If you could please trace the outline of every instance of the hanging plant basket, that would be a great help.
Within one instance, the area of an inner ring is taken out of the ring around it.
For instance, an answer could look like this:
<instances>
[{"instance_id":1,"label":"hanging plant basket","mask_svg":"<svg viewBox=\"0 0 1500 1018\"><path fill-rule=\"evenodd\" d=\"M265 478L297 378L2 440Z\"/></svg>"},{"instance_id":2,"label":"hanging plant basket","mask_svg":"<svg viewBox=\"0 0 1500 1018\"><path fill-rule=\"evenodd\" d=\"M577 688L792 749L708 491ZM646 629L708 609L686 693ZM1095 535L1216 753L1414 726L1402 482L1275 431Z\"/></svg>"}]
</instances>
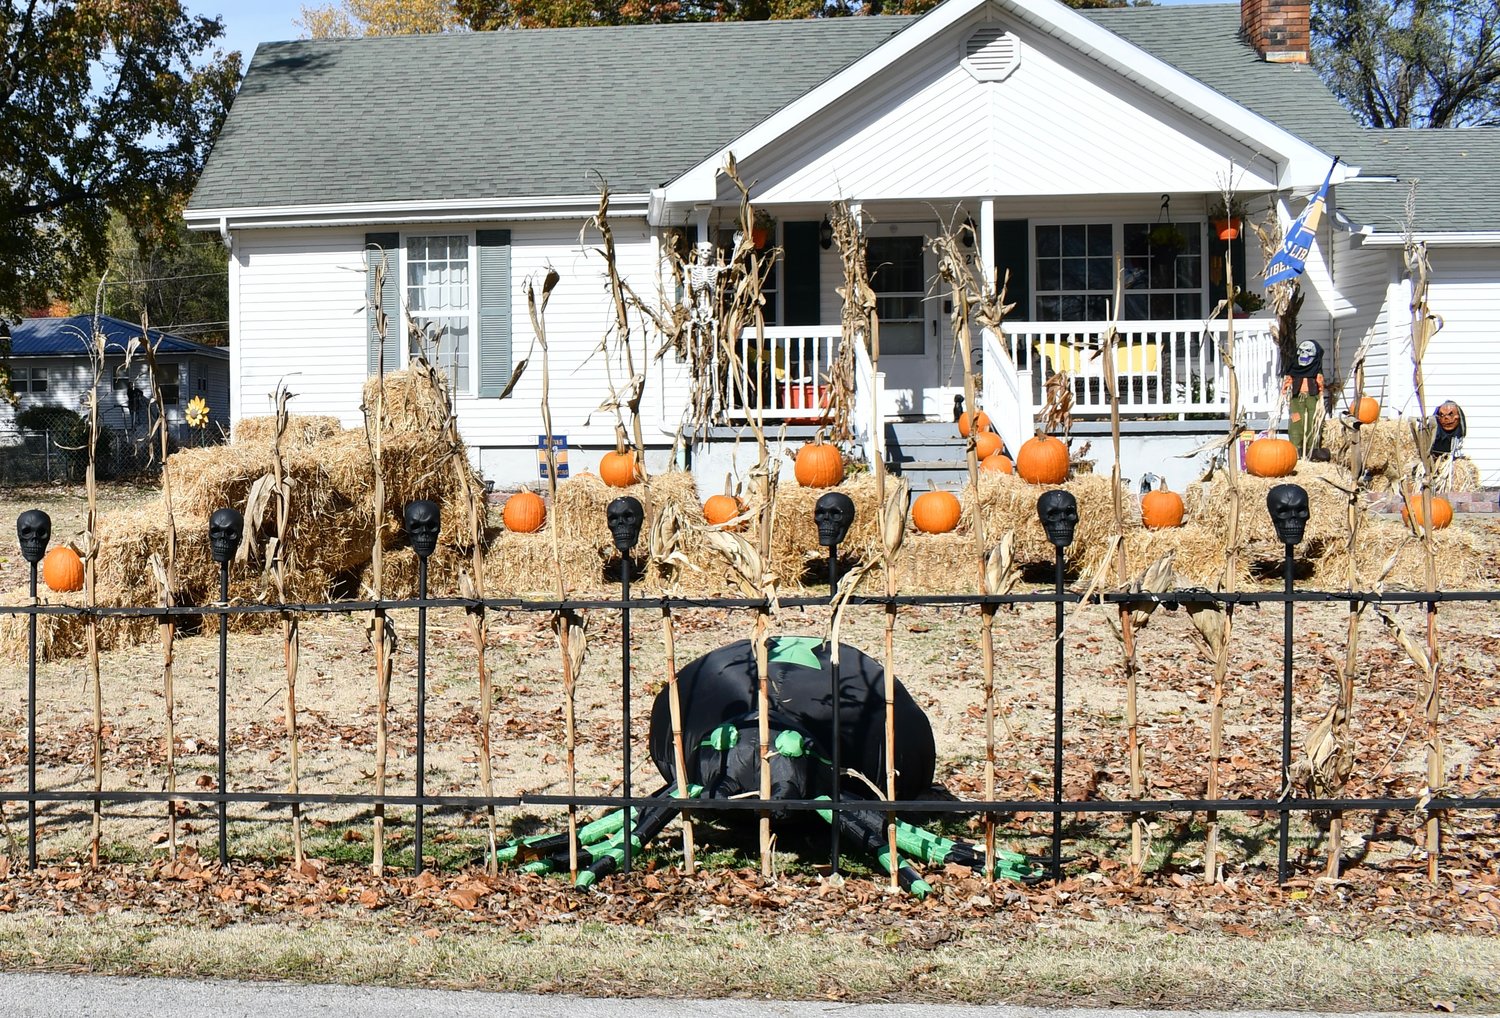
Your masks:
<instances>
[{"instance_id":1,"label":"hanging plant basket","mask_svg":"<svg viewBox=\"0 0 1500 1018\"><path fill-rule=\"evenodd\" d=\"M1232 241L1240 236L1243 221L1238 217L1214 219L1212 225L1221 241Z\"/></svg>"}]
</instances>

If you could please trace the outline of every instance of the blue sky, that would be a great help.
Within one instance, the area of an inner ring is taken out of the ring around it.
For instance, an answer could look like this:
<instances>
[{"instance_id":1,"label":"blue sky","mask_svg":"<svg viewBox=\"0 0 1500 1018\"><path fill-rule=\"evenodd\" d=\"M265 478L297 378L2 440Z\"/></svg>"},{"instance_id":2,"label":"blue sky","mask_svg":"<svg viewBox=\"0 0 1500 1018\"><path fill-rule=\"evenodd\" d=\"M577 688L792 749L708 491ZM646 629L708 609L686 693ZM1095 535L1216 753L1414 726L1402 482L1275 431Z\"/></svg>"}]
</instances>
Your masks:
<instances>
[{"instance_id":1,"label":"blue sky","mask_svg":"<svg viewBox=\"0 0 1500 1018\"><path fill-rule=\"evenodd\" d=\"M295 23L300 17L304 2L311 7L325 6L332 0L188 0L188 7L193 13L221 17L226 27L226 34L222 43L227 50L241 50L246 66L258 43L295 39L301 36L301 29ZM1208 2L1213 0L1156 0L1157 4L1172 5Z\"/></svg>"}]
</instances>

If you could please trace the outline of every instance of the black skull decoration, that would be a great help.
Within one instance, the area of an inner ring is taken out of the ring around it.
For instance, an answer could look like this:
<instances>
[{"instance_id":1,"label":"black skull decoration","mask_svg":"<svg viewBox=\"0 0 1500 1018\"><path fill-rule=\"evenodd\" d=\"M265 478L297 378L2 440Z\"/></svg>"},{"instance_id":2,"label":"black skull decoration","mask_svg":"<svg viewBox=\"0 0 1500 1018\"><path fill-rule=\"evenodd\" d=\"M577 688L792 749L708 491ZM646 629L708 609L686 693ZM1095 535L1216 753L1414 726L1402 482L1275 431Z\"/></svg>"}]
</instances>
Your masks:
<instances>
[{"instance_id":1,"label":"black skull decoration","mask_svg":"<svg viewBox=\"0 0 1500 1018\"><path fill-rule=\"evenodd\" d=\"M406 505L404 513L404 525L412 548L420 558L427 559L436 549L441 528L441 510L439 504L430 500L415 500Z\"/></svg>"},{"instance_id":2,"label":"black skull decoration","mask_svg":"<svg viewBox=\"0 0 1500 1018\"><path fill-rule=\"evenodd\" d=\"M214 511L211 515L209 529L209 542L213 561L222 565L232 561L240 545L243 533L243 518L240 512L232 508L225 507Z\"/></svg>"},{"instance_id":3,"label":"black skull decoration","mask_svg":"<svg viewBox=\"0 0 1500 1018\"><path fill-rule=\"evenodd\" d=\"M51 535L51 521L48 514L40 510L33 509L22 512L17 519L17 534L23 558L30 563L35 564L44 558Z\"/></svg>"},{"instance_id":4,"label":"black skull decoration","mask_svg":"<svg viewBox=\"0 0 1500 1018\"><path fill-rule=\"evenodd\" d=\"M1056 548L1065 548L1073 542L1079 515L1075 496L1066 490L1057 489L1045 492L1038 499L1037 512L1049 540Z\"/></svg>"},{"instance_id":5,"label":"black skull decoration","mask_svg":"<svg viewBox=\"0 0 1500 1018\"><path fill-rule=\"evenodd\" d=\"M1279 538L1284 545L1294 545L1302 541L1309 516L1309 498L1305 489L1296 484L1280 484L1271 488L1267 495L1267 507Z\"/></svg>"},{"instance_id":6,"label":"black skull decoration","mask_svg":"<svg viewBox=\"0 0 1500 1018\"><path fill-rule=\"evenodd\" d=\"M638 542L644 518L644 512L641 502L633 496L623 496L612 501L608 506L606 511L608 527L611 532L616 549L623 554L630 552Z\"/></svg>"},{"instance_id":7,"label":"black skull decoration","mask_svg":"<svg viewBox=\"0 0 1500 1018\"><path fill-rule=\"evenodd\" d=\"M855 518L855 504L849 496L841 492L830 492L820 497L814 507L814 519L818 532L820 546L827 548L836 547L844 542Z\"/></svg>"}]
</instances>

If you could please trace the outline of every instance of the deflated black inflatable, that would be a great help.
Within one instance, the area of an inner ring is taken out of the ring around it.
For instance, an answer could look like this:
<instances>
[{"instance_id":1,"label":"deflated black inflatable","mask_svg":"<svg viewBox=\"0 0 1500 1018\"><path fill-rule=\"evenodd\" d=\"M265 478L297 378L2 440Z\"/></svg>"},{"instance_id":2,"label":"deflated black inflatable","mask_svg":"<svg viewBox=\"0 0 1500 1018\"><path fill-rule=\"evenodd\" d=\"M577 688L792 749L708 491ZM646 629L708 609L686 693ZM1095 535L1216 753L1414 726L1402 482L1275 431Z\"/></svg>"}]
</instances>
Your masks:
<instances>
[{"instance_id":1,"label":"deflated black inflatable","mask_svg":"<svg viewBox=\"0 0 1500 1018\"><path fill-rule=\"evenodd\" d=\"M688 782L703 786L705 797L723 797L759 790L758 675L751 641L743 640L715 650L678 670ZM817 637L778 637L768 641L773 794L776 798L810 798L831 793L832 711L830 645ZM840 657L840 766L863 775L877 789L884 791L885 694L883 668L870 657L844 643ZM899 681L894 694L897 799L914 800L929 792L935 772L935 743L929 721ZM653 705L650 728L650 754L667 781L676 781L668 691L664 688ZM840 794L852 798L873 798L871 786L846 775Z\"/></svg>"}]
</instances>

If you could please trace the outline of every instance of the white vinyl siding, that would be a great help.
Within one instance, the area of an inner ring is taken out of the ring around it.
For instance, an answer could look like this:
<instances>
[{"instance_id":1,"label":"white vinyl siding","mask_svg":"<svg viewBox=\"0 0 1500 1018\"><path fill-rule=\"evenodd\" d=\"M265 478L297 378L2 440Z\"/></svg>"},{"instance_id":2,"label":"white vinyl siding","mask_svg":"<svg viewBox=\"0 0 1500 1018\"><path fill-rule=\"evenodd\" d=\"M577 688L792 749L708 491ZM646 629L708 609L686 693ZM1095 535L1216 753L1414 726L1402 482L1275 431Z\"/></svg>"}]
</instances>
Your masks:
<instances>
[{"instance_id":1,"label":"white vinyl siding","mask_svg":"<svg viewBox=\"0 0 1500 1018\"><path fill-rule=\"evenodd\" d=\"M232 299L235 310L238 369L234 382L237 416L263 416L273 410L267 397L283 379L294 394L292 413L335 415L347 428L361 424L362 387L367 378L364 229L243 230L235 234ZM629 379L622 357L607 358L595 350L614 326L603 261L596 252L597 234L580 235L580 219L520 223L477 223L456 229L452 225L404 224L402 237L465 234L494 227L511 230L511 328L513 363L530 360L512 395L503 401L459 392L455 402L460 431L470 447L535 447L540 428L541 352L535 345L525 297L528 282L539 287L549 266L562 275L544 316L550 342L551 406L555 432L567 435L572 446L613 445L614 416L597 408L607 400L611 383L622 392ZM660 341L644 334L638 315L630 316L635 371L649 374L642 414L647 444L667 445L678 423L675 414L664 420L661 392L668 381L679 400L686 385L677 366L652 360ZM642 219L613 222L620 271L644 298L656 294L655 246Z\"/></svg>"},{"instance_id":2,"label":"white vinyl siding","mask_svg":"<svg viewBox=\"0 0 1500 1018\"><path fill-rule=\"evenodd\" d=\"M1444 400L1455 400L1465 411L1468 431L1463 452L1477 463L1485 485L1500 483L1500 404L1495 399L1496 378L1500 376L1500 295L1500 251L1489 249L1428 249L1432 272L1427 301L1432 312L1442 317L1444 326L1430 344L1423 366L1428 413ZM1393 318L1399 318L1402 334L1410 336L1410 309L1403 303L1390 309ZM1409 358L1405 365L1393 362L1391 370L1411 374Z\"/></svg>"}]
</instances>

